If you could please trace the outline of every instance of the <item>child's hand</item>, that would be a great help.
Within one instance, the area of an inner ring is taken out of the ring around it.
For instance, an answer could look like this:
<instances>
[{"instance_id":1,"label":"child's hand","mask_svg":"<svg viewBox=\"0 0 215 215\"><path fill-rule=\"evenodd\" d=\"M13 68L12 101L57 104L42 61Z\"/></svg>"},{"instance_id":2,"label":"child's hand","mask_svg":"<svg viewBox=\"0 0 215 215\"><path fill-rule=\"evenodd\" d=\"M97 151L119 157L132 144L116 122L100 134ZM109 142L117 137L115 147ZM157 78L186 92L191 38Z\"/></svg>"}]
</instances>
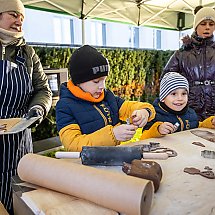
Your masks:
<instances>
[{"instance_id":1,"label":"child's hand","mask_svg":"<svg viewBox=\"0 0 215 215\"><path fill-rule=\"evenodd\" d=\"M148 111L145 109L140 109L142 110L137 110L133 111L133 112L131 116L132 117L132 121L133 125L140 127L144 127L148 121L149 115Z\"/></svg>"},{"instance_id":2,"label":"child's hand","mask_svg":"<svg viewBox=\"0 0 215 215\"><path fill-rule=\"evenodd\" d=\"M163 135L170 134L168 133L173 133L175 131L175 127L172 123L168 122L163 122L158 128L159 133Z\"/></svg>"},{"instance_id":3,"label":"child's hand","mask_svg":"<svg viewBox=\"0 0 215 215\"><path fill-rule=\"evenodd\" d=\"M119 141L127 141L131 139L134 135L136 133L136 129L139 127L136 126L131 124L131 125L122 124L122 125L117 126L113 128L113 132L115 136L115 138Z\"/></svg>"}]
</instances>

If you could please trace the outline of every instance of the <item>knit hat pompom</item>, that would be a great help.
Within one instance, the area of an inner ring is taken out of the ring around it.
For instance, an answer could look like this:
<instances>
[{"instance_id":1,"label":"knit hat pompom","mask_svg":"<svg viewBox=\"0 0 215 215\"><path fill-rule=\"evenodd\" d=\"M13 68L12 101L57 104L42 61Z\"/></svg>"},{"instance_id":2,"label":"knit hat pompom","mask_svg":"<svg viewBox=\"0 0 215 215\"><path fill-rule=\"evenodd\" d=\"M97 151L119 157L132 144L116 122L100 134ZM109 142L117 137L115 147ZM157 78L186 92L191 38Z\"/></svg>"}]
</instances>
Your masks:
<instances>
[{"instance_id":1,"label":"knit hat pompom","mask_svg":"<svg viewBox=\"0 0 215 215\"><path fill-rule=\"evenodd\" d=\"M201 5L197 6L194 10L194 15L196 15L196 14L199 10L203 8L203 7L204 6Z\"/></svg>"},{"instance_id":2,"label":"knit hat pompom","mask_svg":"<svg viewBox=\"0 0 215 215\"><path fill-rule=\"evenodd\" d=\"M196 29L197 27L202 21L207 20L213 20L211 21L215 22L215 10L211 7L207 7L197 6L194 11L195 17L194 16L194 21L193 28Z\"/></svg>"},{"instance_id":3,"label":"knit hat pompom","mask_svg":"<svg viewBox=\"0 0 215 215\"><path fill-rule=\"evenodd\" d=\"M180 74L176 72L169 72L165 74L161 80L160 85L160 92L159 97L160 101L161 101L173 91L180 88L185 88L189 94L189 85L188 81L185 77Z\"/></svg>"},{"instance_id":4,"label":"knit hat pompom","mask_svg":"<svg viewBox=\"0 0 215 215\"><path fill-rule=\"evenodd\" d=\"M25 16L25 9L23 4L21 0L0 0L0 13L4 12L13 11L18 12L18 13L23 15L24 18Z\"/></svg>"},{"instance_id":5,"label":"knit hat pompom","mask_svg":"<svg viewBox=\"0 0 215 215\"><path fill-rule=\"evenodd\" d=\"M72 55L70 59L70 66L69 71L70 69L70 75L71 79L74 84L78 84L86 82L100 77L107 76L110 69L108 60L96 49L88 45L84 45L76 50Z\"/></svg>"}]
</instances>

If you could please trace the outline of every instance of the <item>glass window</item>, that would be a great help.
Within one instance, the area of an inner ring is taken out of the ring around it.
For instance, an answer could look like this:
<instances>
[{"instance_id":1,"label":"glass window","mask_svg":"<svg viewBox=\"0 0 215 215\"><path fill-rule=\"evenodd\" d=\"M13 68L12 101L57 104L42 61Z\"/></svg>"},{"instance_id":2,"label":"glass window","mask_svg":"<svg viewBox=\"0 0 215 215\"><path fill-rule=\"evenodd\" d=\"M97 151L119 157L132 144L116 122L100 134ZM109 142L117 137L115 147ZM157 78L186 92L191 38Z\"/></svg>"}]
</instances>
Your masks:
<instances>
[{"instance_id":1,"label":"glass window","mask_svg":"<svg viewBox=\"0 0 215 215\"><path fill-rule=\"evenodd\" d=\"M54 24L54 37L55 43L66 44L71 44L71 23L69 18L60 17L56 16L53 20Z\"/></svg>"},{"instance_id":2,"label":"glass window","mask_svg":"<svg viewBox=\"0 0 215 215\"><path fill-rule=\"evenodd\" d=\"M156 49L161 49L161 30L156 30Z\"/></svg>"},{"instance_id":3,"label":"glass window","mask_svg":"<svg viewBox=\"0 0 215 215\"><path fill-rule=\"evenodd\" d=\"M102 23L96 22L92 22L90 26L90 33L91 39L90 43L93 45L102 46L103 44L103 37L102 39L103 33L102 35L103 31L103 28Z\"/></svg>"},{"instance_id":4,"label":"glass window","mask_svg":"<svg viewBox=\"0 0 215 215\"><path fill-rule=\"evenodd\" d=\"M139 27L134 27L134 48L139 48Z\"/></svg>"}]
</instances>

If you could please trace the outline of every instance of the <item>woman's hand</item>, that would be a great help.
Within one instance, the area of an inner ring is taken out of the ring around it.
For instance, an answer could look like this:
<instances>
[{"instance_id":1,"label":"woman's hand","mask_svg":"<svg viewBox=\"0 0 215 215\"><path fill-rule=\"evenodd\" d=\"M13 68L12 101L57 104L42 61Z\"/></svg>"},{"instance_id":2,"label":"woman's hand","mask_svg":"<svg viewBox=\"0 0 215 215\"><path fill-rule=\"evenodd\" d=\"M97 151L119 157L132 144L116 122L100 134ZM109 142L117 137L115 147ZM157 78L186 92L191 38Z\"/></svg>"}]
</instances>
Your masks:
<instances>
[{"instance_id":1,"label":"woman's hand","mask_svg":"<svg viewBox=\"0 0 215 215\"><path fill-rule=\"evenodd\" d=\"M132 120L132 124L138 127L144 127L148 121L149 115L148 111L145 109L139 109L141 110L137 110L133 111L132 116L131 114Z\"/></svg>"},{"instance_id":2,"label":"woman's hand","mask_svg":"<svg viewBox=\"0 0 215 215\"><path fill-rule=\"evenodd\" d=\"M158 128L159 133L163 135L169 134L172 133L177 129L175 127L172 123L168 122L163 122Z\"/></svg>"},{"instance_id":3,"label":"woman's hand","mask_svg":"<svg viewBox=\"0 0 215 215\"><path fill-rule=\"evenodd\" d=\"M115 138L119 141L127 141L131 139L134 135L136 133L136 129L138 128L137 126L130 124L132 125L123 124L118 126L117 126L113 128L113 132L115 136Z\"/></svg>"}]
</instances>

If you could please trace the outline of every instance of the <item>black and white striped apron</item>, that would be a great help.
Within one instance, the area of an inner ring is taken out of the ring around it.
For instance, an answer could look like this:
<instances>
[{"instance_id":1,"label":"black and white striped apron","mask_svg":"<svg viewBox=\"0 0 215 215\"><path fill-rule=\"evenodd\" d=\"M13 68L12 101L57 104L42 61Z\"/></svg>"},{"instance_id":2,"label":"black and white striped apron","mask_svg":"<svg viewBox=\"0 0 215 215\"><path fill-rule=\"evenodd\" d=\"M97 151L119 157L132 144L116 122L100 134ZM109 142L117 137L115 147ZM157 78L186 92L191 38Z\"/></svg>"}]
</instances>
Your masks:
<instances>
[{"instance_id":1,"label":"black and white striped apron","mask_svg":"<svg viewBox=\"0 0 215 215\"><path fill-rule=\"evenodd\" d=\"M16 58L16 64L9 61L4 60L0 60L0 119L22 117L26 113L30 97L31 97L33 88L32 86L32 82L28 73L25 64L25 60L18 54ZM18 163L22 156L32 151L33 146L32 145L31 132L29 128L23 131L15 134L5 135L0 135L0 196L0 200L4 205L10 214L13 214L12 203L12 195L11 180L11 176L15 175Z\"/></svg>"}]
</instances>

